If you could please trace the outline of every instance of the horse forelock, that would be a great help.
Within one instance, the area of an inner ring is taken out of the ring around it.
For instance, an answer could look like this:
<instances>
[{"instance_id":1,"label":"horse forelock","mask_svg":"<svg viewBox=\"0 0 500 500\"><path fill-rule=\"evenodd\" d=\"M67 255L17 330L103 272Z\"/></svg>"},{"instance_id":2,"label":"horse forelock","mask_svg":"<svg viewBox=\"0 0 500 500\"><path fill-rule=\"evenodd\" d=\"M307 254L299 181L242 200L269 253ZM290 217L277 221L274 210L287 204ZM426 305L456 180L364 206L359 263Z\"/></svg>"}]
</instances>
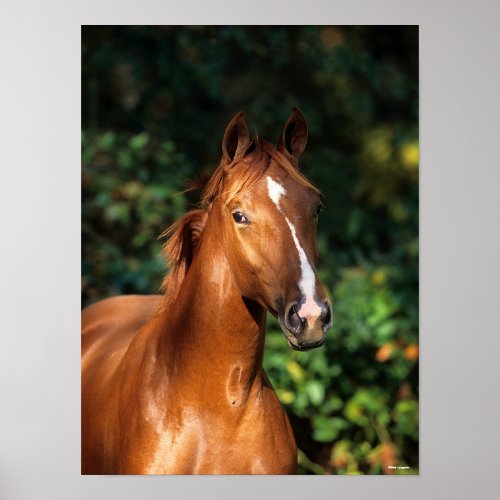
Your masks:
<instances>
[{"instance_id":1,"label":"horse forelock","mask_svg":"<svg viewBox=\"0 0 500 500\"><path fill-rule=\"evenodd\" d=\"M226 205L239 193L248 188L263 177L273 160L280 167L298 183L318 193L319 191L298 169L297 159L291 155L287 155L281 152L272 144L257 137L252 143L247 154L241 160L229 163L222 160L204 189L201 203L202 207L206 207L220 197Z\"/></svg>"}]
</instances>

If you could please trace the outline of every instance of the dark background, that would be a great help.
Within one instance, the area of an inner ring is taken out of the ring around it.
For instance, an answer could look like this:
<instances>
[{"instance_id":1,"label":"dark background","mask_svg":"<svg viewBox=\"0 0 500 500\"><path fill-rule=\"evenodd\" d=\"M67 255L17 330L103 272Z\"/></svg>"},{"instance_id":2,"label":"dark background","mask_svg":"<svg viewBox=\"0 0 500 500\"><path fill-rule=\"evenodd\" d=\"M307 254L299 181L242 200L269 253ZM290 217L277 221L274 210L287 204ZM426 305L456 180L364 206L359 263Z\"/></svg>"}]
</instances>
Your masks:
<instances>
[{"instance_id":1,"label":"dark background","mask_svg":"<svg viewBox=\"0 0 500 500\"><path fill-rule=\"evenodd\" d=\"M235 113L243 110L251 130L275 141L293 105L299 106L309 120L309 143L301 162L303 173L321 189L327 202L319 223L320 277L329 290L334 306L334 324L325 347L305 354L290 350L274 319L269 321L265 367L292 421L299 448L299 464L301 473L418 473L418 28L414 26L362 27L112 27L98 26L82 28L82 300L84 305L117 293L156 293L166 270L160 254L159 234L198 200L198 192L182 193L192 181L209 175L220 160L220 144L225 127ZM410 466L410 469L388 469L388 465Z\"/></svg>"}]
</instances>

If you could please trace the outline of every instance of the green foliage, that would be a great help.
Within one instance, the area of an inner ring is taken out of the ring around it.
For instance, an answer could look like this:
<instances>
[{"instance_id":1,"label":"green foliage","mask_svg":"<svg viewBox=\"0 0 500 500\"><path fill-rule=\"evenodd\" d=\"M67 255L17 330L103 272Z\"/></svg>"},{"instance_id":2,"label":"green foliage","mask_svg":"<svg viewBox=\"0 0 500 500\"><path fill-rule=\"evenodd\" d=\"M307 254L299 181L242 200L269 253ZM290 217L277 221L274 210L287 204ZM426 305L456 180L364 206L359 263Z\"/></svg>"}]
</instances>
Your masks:
<instances>
[{"instance_id":1,"label":"green foliage","mask_svg":"<svg viewBox=\"0 0 500 500\"><path fill-rule=\"evenodd\" d=\"M82 140L82 195L83 303L89 303L103 297L124 293L151 293L157 290L166 271L161 254L161 244L157 236L187 210L186 197L181 193L187 176L192 172L192 167L184 155L177 151L172 141L154 142L146 132L130 136L108 132L94 134L84 132Z\"/></svg>"},{"instance_id":2,"label":"green foliage","mask_svg":"<svg viewBox=\"0 0 500 500\"><path fill-rule=\"evenodd\" d=\"M417 473L418 467L418 29L414 27L148 27L128 27L84 27L82 34L83 59L82 210L83 265L82 294L84 305L110 295L125 293L154 293L159 287L165 271L158 235L198 200L196 193L184 192L192 180L208 177L220 158L220 143L225 126L234 113L243 110L251 128L265 138L276 139L293 105L299 106L308 118L310 138L301 162L305 175L322 189L326 206L318 226L319 275L333 299L334 324L324 347L303 354L289 349L275 319L270 317L264 365L289 415L300 450L299 465L302 474ZM411 469L390 469L389 465L407 466Z\"/></svg>"}]
</instances>

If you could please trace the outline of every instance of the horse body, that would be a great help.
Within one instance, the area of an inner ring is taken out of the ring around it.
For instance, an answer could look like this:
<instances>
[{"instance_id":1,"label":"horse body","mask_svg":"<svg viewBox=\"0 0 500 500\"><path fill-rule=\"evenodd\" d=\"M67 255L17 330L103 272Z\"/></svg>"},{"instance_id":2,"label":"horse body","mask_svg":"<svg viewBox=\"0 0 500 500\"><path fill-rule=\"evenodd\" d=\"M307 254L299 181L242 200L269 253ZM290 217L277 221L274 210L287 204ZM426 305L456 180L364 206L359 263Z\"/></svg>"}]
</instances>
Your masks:
<instances>
[{"instance_id":1,"label":"horse body","mask_svg":"<svg viewBox=\"0 0 500 500\"><path fill-rule=\"evenodd\" d=\"M209 474L292 473L296 466L296 451L295 442L286 416L262 369L262 362L265 327L265 310L257 304L246 305L231 282L229 270L221 258L215 260L214 245L207 239L198 253L174 306L163 308L160 297L117 297L92 306L84 312L84 346L83 357L84 375L83 430L89 444L83 451L83 473L146 474ZM216 261L213 266L205 266L205 251ZM98 454L85 454L86 450L99 450ZM215 279L223 284L214 291ZM192 303L208 305L192 309ZM209 304L199 297L212 297ZM222 314L230 303L230 314Z\"/></svg>"},{"instance_id":2,"label":"horse body","mask_svg":"<svg viewBox=\"0 0 500 500\"><path fill-rule=\"evenodd\" d=\"M262 368L266 309L277 315L291 346L300 349L320 345L332 319L328 303L309 263L309 256L314 255L314 231L309 230L303 212L292 218L284 193L298 193L305 208L316 199L308 186L295 187L296 182L275 162L267 159L266 174L247 184L240 184L231 198L211 198L207 209L193 212L181 219L171 234L169 256L174 265L165 287L165 296L136 296L108 299L89 307L83 312L82 361L82 473L87 474L288 474L296 472L297 449L289 421ZM233 163L244 157L250 144L244 144L246 131L239 118L227 130L222 149ZM288 272L277 265L287 254L290 259ZM224 192L232 190L231 176L225 176ZM292 270L291 261L301 263L301 269ZM278 222L283 228L285 220L290 230L278 231ZM281 190L275 190L269 179L280 184ZM251 213L252 225L246 219ZM295 243L297 251L289 251Z\"/></svg>"}]
</instances>

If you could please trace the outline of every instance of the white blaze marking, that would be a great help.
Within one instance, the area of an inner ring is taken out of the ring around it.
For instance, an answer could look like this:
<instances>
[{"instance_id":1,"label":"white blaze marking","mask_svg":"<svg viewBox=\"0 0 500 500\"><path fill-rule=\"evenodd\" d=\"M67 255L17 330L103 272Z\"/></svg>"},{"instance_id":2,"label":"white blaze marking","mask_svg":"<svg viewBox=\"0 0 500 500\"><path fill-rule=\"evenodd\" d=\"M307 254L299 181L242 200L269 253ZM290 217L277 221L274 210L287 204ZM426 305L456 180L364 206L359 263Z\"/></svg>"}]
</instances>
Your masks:
<instances>
[{"instance_id":1,"label":"white blaze marking","mask_svg":"<svg viewBox=\"0 0 500 500\"><path fill-rule=\"evenodd\" d=\"M268 191L269 196L278 208L280 212L282 211L279 203L281 196L287 195L283 186L275 181L269 176L267 177Z\"/></svg>"},{"instance_id":2,"label":"white blaze marking","mask_svg":"<svg viewBox=\"0 0 500 500\"><path fill-rule=\"evenodd\" d=\"M295 227L285 215L282 210L280 204L280 197L286 195L284 187L269 176L267 178L268 192L269 196L277 207L279 211L283 214L291 232L293 240L298 251L301 269L301 279L299 285L301 291L306 300L297 313L302 317L306 318L311 328L316 319L321 313L321 309L314 299L315 287L315 274L297 237Z\"/></svg>"}]
</instances>

